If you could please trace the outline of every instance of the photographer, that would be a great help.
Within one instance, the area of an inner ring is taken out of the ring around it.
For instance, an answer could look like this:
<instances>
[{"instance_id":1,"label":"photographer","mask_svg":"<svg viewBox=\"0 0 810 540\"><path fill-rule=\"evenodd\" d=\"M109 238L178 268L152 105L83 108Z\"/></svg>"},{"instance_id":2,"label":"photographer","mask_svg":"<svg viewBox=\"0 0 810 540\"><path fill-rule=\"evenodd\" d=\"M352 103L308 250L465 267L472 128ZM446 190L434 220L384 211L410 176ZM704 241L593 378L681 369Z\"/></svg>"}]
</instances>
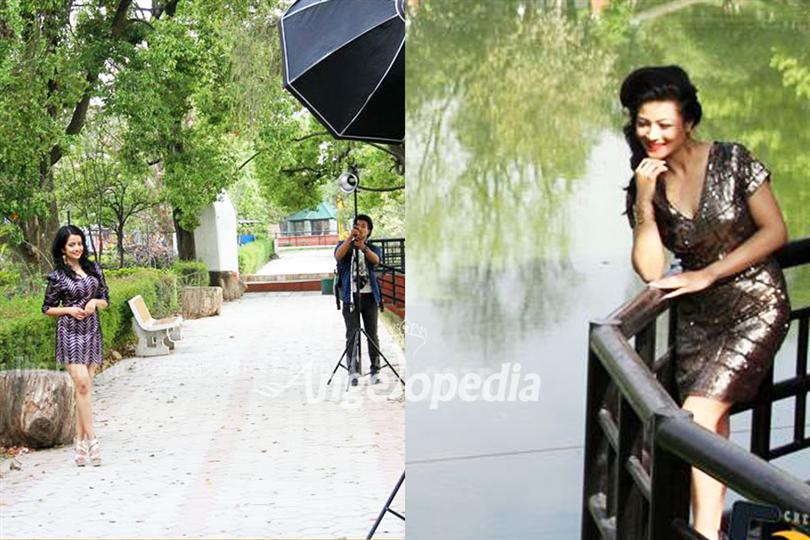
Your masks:
<instances>
[{"instance_id":1,"label":"photographer","mask_svg":"<svg viewBox=\"0 0 810 540\"><path fill-rule=\"evenodd\" d=\"M369 337L368 347L371 365L370 370L370 384L378 383L379 356L376 350L378 343L377 331L378 311L382 304L382 299L376 276L375 267L381 260L381 251L379 247L366 243L373 229L373 222L369 216L361 214L356 216L349 237L337 245L334 252L337 263L340 298L343 303L342 311L346 327L347 362L352 385L356 386L360 368L356 354L356 349L351 342L359 327L359 317L355 309L358 305L358 298L354 295L359 292L359 304L365 330ZM359 270L354 284L352 274L354 270L352 248L357 248L356 254Z\"/></svg>"}]
</instances>

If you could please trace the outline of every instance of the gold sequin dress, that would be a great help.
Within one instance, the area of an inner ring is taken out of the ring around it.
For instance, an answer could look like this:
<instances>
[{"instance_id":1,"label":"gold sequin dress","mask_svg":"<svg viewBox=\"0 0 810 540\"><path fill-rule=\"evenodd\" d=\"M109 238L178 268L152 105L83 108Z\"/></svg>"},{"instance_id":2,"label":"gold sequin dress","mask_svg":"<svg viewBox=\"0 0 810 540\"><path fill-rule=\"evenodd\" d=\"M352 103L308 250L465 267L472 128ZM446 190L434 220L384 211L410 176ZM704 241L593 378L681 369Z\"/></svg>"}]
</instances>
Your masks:
<instances>
[{"instance_id":1,"label":"gold sequin dress","mask_svg":"<svg viewBox=\"0 0 810 540\"><path fill-rule=\"evenodd\" d=\"M676 378L681 398L694 395L730 402L747 401L754 397L789 328L790 308L783 273L773 258L769 257L732 276L723 278L705 290L680 297L677 303ZM668 202L663 182L658 182L654 202L656 220L663 243L680 260L684 270L699 270L726 256L757 231L746 200L770 177L770 171L741 144L716 142L710 148L704 183L698 208L693 218L685 217Z\"/></svg>"}]
</instances>

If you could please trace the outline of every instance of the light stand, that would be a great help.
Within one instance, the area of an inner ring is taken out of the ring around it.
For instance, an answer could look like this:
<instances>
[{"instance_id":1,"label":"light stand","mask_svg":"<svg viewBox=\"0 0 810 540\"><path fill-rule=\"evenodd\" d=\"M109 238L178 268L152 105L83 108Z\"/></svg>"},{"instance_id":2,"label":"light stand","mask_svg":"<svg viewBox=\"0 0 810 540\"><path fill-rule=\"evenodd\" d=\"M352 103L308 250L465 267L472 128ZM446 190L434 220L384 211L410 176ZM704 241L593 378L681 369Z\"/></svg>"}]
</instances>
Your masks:
<instances>
[{"instance_id":1,"label":"light stand","mask_svg":"<svg viewBox=\"0 0 810 540\"><path fill-rule=\"evenodd\" d=\"M404 386L404 381L378 347L377 343L373 340L362 326L362 320L361 313L362 301L359 289L356 285L359 281L359 257L364 255L360 254L357 247L352 245L352 259L351 263L353 270L350 274L350 291L354 301L350 304L350 309L356 317L357 323L356 329L349 340L326 385L331 384L333 378L339 367L346 369L350 376L347 385L347 392L352 382L352 375L356 373L358 377L362 375L361 348L360 334L365 335L368 343L391 370ZM360 184L357 170L353 165L350 172L344 173L339 177L338 182L340 190L346 193L354 193L354 219L356 220L358 214L357 193ZM355 355L350 354L350 350L356 346ZM346 365L342 364L345 356L347 360ZM349 365L354 360L354 366Z\"/></svg>"},{"instance_id":2,"label":"light stand","mask_svg":"<svg viewBox=\"0 0 810 540\"><path fill-rule=\"evenodd\" d=\"M405 471L403 471L398 481L373 525L366 538L368 540L372 539L372 538L383 518L385 517L386 513L390 513L402 520L405 521L406 519L404 515L390 508L392 502L405 479Z\"/></svg>"}]
</instances>

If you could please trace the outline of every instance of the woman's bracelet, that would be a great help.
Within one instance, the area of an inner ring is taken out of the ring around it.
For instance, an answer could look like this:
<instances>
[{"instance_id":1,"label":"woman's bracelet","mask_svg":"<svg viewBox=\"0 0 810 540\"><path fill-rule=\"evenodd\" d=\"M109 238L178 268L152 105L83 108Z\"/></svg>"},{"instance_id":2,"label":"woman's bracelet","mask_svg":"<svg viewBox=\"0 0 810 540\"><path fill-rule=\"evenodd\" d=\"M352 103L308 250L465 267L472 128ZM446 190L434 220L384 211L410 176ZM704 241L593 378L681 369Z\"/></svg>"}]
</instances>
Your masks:
<instances>
[{"instance_id":1,"label":"woman's bracelet","mask_svg":"<svg viewBox=\"0 0 810 540\"><path fill-rule=\"evenodd\" d=\"M643 211L637 203L633 205L633 216L635 225L638 226L643 225L647 221Z\"/></svg>"}]
</instances>

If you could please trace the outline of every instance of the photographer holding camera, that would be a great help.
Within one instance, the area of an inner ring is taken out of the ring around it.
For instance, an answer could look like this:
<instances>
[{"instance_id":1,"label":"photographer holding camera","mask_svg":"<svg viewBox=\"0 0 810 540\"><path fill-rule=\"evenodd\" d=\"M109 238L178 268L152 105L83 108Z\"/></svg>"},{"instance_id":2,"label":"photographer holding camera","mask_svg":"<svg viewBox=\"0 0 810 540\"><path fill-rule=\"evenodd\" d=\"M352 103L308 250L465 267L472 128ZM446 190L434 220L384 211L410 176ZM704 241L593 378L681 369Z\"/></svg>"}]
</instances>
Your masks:
<instances>
[{"instance_id":1,"label":"photographer holding camera","mask_svg":"<svg viewBox=\"0 0 810 540\"><path fill-rule=\"evenodd\" d=\"M370 370L370 384L379 383L378 372L380 368L377 331L378 311L382 306L382 299L376 276L375 267L381 260L381 251L379 247L366 243L373 229L373 223L370 217L360 213L355 217L350 236L336 246L334 254L337 261L338 279L340 298L343 303L342 311L346 328L347 361L352 386L356 386L360 370L356 349L352 342L354 336L359 340L359 318L355 308L359 305L364 327L368 337L368 347L371 365ZM355 283L352 276L354 269L352 248L356 248L356 254L359 270Z\"/></svg>"}]
</instances>

